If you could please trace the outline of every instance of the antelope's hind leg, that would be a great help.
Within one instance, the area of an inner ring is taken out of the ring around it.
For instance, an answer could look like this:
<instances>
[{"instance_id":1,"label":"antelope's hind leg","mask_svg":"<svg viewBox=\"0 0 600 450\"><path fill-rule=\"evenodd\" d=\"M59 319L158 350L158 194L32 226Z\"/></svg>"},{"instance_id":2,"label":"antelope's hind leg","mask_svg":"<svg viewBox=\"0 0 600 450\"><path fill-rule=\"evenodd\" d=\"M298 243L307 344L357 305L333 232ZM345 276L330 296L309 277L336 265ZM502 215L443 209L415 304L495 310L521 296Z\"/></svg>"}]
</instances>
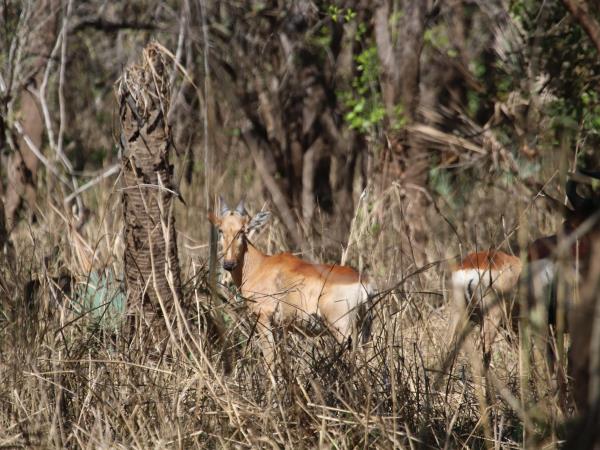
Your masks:
<instances>
[{"instance_id":1,"label":"antelope's hind leg","mask_svg":"<svg viewBox=\"0 0 600 450\"><path fill-rule=\"evenodd\" d=\"M502 306L503 298L495 293L493 290L489 290L483 298L482 303L483 317L482 324L481 337L482 341L481 345L484 357L484 367L488 368L491 361L492 349L502 323L504 314Z\"/></svg>"},{"instance_id":2,"label":"antelope's hind leg","mask_svg":"<svg viewBox=\"0 0 600 450\"><path fill-rule=\"evenodd\" d=\"M352 336L352 322L349 316L351 314L347 314L340 317L333 321L326 320L327 325L329 329L339 344L343 344L351 340Z\"/></svg>"},{"instance_id":3,"label":"antelope's hind leg","mask_svg":"<svg viewBox=\"0 0 600 450\"><path fill-rule=\"evenodd\" d=\"M353 311L348 311L346 300L341 299L334 301L326 301L321 303L318 308L318 314L323 320L326 325L335 338L339 343L343 343L348 338L352 336L352 323L351 319L353 315Z\"/></svg>"},{"instance_id":4,"label":"antelope's hind leg","mask_svg":"<svg viewBox=\"0 0 600 450\"><path fill-rule=\"evenodd\" d=\"M451 317L445 341L450 345L450 349L455 349L453 348L469 336L464 337L463 334L467 332L467 328L470 322L473 308L472 305L475 300L476 292L472 292L471 286L473 281L462 276L462 274L456 274L452 280L452 296L450 306L450 313Z\"/></svg>"}]
</instances>

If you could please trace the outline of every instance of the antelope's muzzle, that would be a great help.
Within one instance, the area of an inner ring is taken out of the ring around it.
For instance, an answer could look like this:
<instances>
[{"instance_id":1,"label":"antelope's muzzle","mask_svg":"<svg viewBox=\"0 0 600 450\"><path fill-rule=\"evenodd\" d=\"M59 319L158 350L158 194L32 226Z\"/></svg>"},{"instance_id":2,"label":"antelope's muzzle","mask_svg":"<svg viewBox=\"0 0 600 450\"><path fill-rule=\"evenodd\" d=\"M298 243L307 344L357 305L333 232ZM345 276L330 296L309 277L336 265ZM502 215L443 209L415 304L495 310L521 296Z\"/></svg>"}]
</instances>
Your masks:
<instances>
[{"instance_id":1,"label":"antelope's muzzle","mask_svg":"<svg viewBox=\"0 0 600 450\"><path fill-rule=\"evenodd\" d=\"M237 262L234 260L224 260L223 263L223 268L228 271L231 271L235 269L237 265Z\"/></svg>"}]
</instances>

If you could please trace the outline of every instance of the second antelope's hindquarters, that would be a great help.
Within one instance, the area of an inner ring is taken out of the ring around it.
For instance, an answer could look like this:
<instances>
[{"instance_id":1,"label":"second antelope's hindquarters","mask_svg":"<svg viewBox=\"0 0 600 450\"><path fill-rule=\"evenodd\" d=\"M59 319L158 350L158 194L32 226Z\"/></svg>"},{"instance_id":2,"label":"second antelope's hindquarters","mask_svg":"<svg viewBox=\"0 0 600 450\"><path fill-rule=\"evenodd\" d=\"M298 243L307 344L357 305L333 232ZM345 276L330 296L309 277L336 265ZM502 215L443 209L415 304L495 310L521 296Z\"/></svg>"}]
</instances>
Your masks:
<instances>
[{"instance_id":1,"label":"second antelope's hindquarters","mask_svg":"<svg viewBox=\"0 0 600 450\"><path fill-rule=\"evenodd\" d=\"M500 251L485 251L468 254L464 259L452 272L452 286L458 291L460 291L470 299L478 290L484 295L487 289L491 287L498 292L502 294L510 292L517 286L519 277L522 270L522 262L517 256L509 255Z\"/></svg>"},{"instance_id":2,"label":"second antelope's hindquarters","mask_svg":"<svg viewBox=\"0 0 600 450\"><path fill-rule=\"evenodd\" d=\"M517 257L498 251L486 251L468 254L462 262L453 269L451 282L453 307L449 340L453 340L469 319L473 318L471 314L473 310L478 310L483 317L484 337L488 350L496 335L501 316L501 310L498 303L507 294L512 293L517 286L522 269L521 260Z\"/></svg>"}]
</instances>

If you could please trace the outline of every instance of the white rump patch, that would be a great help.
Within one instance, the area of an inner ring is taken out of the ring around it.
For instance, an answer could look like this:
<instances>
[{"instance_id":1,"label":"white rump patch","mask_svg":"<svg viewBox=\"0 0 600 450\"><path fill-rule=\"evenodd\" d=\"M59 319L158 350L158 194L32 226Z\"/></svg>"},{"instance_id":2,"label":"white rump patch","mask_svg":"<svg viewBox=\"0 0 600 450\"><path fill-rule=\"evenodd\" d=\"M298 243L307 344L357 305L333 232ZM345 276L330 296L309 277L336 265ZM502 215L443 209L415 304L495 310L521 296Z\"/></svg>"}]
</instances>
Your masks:
<instances>
[{"instance_id":1,"label":"white rump patch","mask_svg":"<svg viewBox=\"0 0 600 450\"><path fill-rule=\"evenodd\" d=\"M355 283L356 284L340 285L335 288L333 298L334 296L336 302L340 301L346 303L349 312L367 301L369 297L374 291L373 286L367 282L367 284Z\"/></svg>"},{"instance_id":2,"label":"white rump patch","mask_svg":"<svg viewBox=\"0 0 600 450\"><path fill-rule=\"evenodd\" d=\"M493 280L497 277L493 270L490 276L490 270L481 271L474 269L463 269L457 271L452 274L452 285L456 288L462 288L466 291L470 284L471 289L480 288L485 288L489 287L490 278Z\"/></svg>"}]
</instances>

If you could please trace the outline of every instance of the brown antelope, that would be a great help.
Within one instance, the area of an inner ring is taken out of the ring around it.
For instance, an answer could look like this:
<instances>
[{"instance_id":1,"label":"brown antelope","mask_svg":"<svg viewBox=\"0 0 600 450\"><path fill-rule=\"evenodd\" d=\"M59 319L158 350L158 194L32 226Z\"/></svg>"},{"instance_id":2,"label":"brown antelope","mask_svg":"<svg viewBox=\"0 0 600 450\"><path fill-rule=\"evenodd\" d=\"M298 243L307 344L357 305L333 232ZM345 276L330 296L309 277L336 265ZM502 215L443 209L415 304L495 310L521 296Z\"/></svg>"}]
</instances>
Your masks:
<instances>
[{"instance_id":1,"label":"brown antelope","mask_svg":"<svg viewBox=\"0 0 600 450\"><path fill-rule=\"evenodd\" d=\"M573 209L566 208L566 216L561 236L555 235L540 238L532 242L527 249L527 260L524 268L521 258L507 254L501 251L493 250L468 254L452 271L452 285L454 305L452 334L455 335L462 318L474 318L468 311L478 311L482 319L482 328L483 350L487 358L503 317L503 307L507 297L516 293L522 271L526 269L529 289L528 302L543 299L552 286L557 269L556 258L563 248L570 251L572 257L577 259L578 272L586 273L592 239L600 230L600 198L584 198L577 194L577 183L573 180L568 180L566 192ZM585 175L600 179L600 173L580 171ZM555 318L551 317L548 321L552 324ZM551 310L549 316L554 315Z\"/></svg>"},{"instance_id":2,"label":"brown antelope","mask_svg":"<svg viewBox=\"0 0 600 450\"><path fill-rule=\"evenodd\" d=\"M305 327L313 323L315 318L321 318L340 344L350 338L360 313L366 312L367 303L374 290L367 277L346 266L315 264L303 260L288 253L265 255L249 241L247 234L262 227L269 220L270 212L260 212L250 219L241 201L233 211L221 200L220 217L209 213L209 220L219 229L223 256L223 268L231 273L232 279L246 301L251 312L256 315L262 351L268 365L272 366L274 358L274 326L280 325L285 329L295 326ZM368 323L363 325L363 341L368 337Z\"/></svg>"}]
</instances>

